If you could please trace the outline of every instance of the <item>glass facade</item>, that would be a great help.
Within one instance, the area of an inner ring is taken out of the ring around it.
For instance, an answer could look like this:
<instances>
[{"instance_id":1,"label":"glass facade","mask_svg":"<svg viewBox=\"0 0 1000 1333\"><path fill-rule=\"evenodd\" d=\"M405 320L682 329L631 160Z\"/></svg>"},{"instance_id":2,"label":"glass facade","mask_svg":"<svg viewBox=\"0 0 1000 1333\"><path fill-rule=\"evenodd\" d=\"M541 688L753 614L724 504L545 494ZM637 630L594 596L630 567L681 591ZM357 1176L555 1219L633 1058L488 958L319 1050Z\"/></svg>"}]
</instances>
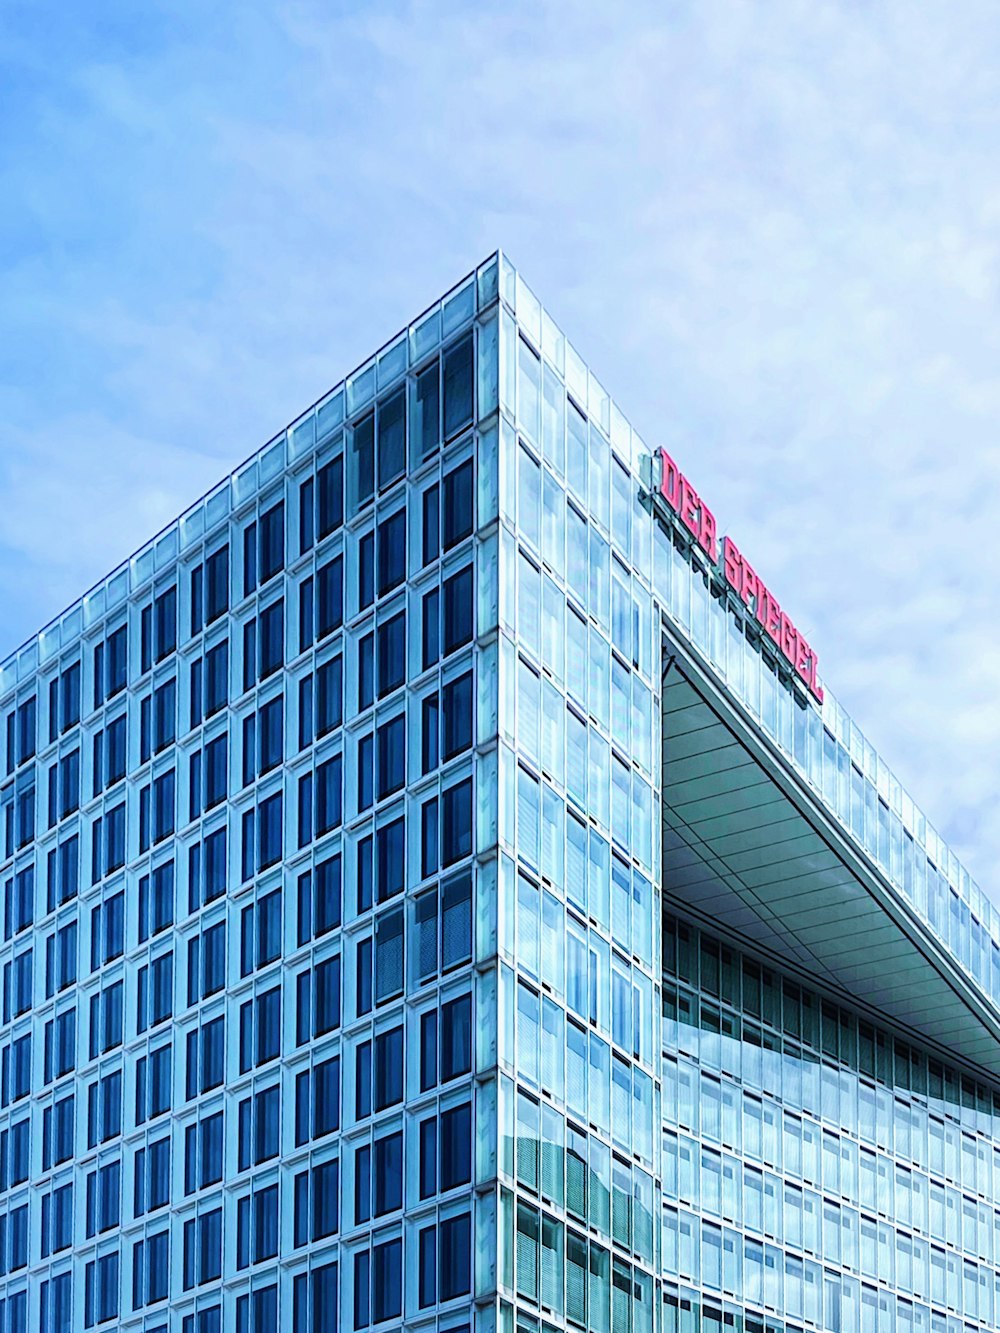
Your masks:
<instances>
[{"instance_id":1,"label":"glass facade","mask_svg":"<svg viewBox=\"0 0 1000 1333\"><path fill-rule=\"evenodd\" d=\"M820 711L771 656L689 543L653 511L647 449L503 256L495 255L127 563L0 667L0 886L4 914L0 1043L0 1333L104 1327L197 1333L386 1328L628 1332L674 1329L988 1329L1000 1306L1000 1216L991 1203L1000 1154L1000 1108L991 1085L839 997L816 991L663 906L662 635L678 635L787 762L808 794L910 906L983 1004L1000 999L1000 931L995 914L828 692Z\"/></svg>"}]
</instances>

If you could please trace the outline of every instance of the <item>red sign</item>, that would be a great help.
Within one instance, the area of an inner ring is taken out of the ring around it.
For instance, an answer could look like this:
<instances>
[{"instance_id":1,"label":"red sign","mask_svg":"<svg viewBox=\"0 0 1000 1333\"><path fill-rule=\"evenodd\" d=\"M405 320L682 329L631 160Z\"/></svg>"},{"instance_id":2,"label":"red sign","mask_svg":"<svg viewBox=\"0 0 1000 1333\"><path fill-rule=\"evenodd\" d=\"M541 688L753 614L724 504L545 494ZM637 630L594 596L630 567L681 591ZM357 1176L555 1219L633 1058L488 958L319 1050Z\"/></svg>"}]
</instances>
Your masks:
<instances>
[{"instance_id":1,"label":"red sign","mask_svg":"<svg viewBox=\"0 0 1000 1333\"><path fill-rule=\"evenodd\" d=\"M818 679L818 657L732 540L727 535L722 542L721 576L747 607L819 703L824 700L824 690ZM716 566L720 566L717 541L717 526L714 516L665 449L659 449L661 468L659 493L674 514Z\"/></svg>"}]
</instances>

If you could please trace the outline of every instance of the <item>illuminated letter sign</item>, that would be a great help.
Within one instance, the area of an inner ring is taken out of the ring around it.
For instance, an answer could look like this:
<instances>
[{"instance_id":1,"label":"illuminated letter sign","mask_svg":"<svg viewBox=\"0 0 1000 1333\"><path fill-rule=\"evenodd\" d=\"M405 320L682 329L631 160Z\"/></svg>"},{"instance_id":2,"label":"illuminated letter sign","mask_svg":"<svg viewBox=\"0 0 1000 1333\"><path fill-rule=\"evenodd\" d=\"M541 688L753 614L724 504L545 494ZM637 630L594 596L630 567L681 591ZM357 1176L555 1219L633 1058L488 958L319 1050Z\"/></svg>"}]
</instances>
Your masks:
<instances>
[{"instance_id":1,"label":"illuminated letter sign","mask_svg":"<svg viewBox=\"0 0 1000 1333\"><path fill-rule=\"evenodd\" d=\"M675 518L690 534L716 567L727 585L732 588L818 702L823 703L824 691L818 680L818 657L753 568L728 536L723 539L721 561L718 550L716 521L711 511L665 449L658 450L661 469L657 493L663 499Z\"/></svg>"},{"instance_id":2,"label":"illuminated letter sign","mask_svg":"<svg viewBox=\"0 0 1000 1333\"><path fill-rule=\"evenodd\" d=\"M714 563L718 560L715 516L701 500L695 489L680 470L664 448L658 452L661 460L661 472L659 492L671 509Z\"/></svg>"}]
</instances>

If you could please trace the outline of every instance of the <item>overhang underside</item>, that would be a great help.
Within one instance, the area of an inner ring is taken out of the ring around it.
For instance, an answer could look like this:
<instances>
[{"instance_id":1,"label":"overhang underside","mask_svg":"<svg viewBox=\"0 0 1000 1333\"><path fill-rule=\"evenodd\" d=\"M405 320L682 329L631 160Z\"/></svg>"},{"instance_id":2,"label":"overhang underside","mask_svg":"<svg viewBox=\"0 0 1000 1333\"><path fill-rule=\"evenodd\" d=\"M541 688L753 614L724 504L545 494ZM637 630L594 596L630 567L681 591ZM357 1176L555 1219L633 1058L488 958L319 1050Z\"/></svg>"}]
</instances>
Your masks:
<instances>
[{"instance_id":1,"label":"overhang underside","mask_svg":"<svg viewBox=\"0 0 1000 1333\"><path fill-rule=\"evenodd\" d=\"M785 762L695 665L674 658L665 673L663 685L663 739L664 895L706 922L745 939L774 961L867 1008L885 1014L901 1028L1000 1078L1000 1023L995 1009L916 916L911 907L793 775Z\"/></svg>"}]
</instances>

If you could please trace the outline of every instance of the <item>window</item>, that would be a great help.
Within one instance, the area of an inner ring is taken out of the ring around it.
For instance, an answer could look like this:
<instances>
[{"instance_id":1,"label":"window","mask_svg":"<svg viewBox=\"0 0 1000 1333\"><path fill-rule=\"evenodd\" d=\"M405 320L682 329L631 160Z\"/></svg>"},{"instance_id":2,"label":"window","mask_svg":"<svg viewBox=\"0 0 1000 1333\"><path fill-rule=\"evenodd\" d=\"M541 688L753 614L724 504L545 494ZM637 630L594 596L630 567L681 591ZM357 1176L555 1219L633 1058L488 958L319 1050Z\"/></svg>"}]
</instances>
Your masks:
<instances>
[{"instance_id":1,"label":"window","mask_svg":"<svg viewBox=\"0 0 1000 1333\"><path fill-rule=\"evenodd\" d=\"M53 1080L65 1076L75 1068L76 1060L76 1009L71 1009L58 1014L45 1024L43 1042L43 1082L47 1084Z\"/></svg>"},{"instance_id":2,"label":"window","mask_svg":"<svg viewBox=\"0 0 1000 1333\"><path fill-rule=\"evenodd\" d=\"M401 715L379 726L376 733L377 745L377 797L380 801L402 788L405 782L405 715Z\"/></svg>"},{"instance_id":3,"label":"window","mask_svg":"<svg viewBox=\"0 0 1000 1333\"><path fill-rule=\"evenodd\" d=\"M373 498L375 486L375 426L374 413L370 412L349 431L348 488L352 514Z\"/></svg>"},{"instance_id":4,"label":"window","mask_svg":"<svg viewBox=\"0 0 1000 1333\"><path fill-rule=\"evenodd\" d=\"M87 1173L87 1239L108 1231L121 1223L121 1162L117 1160L105 1163Z\"/></svg>"},{"instance_id":5,"label":"window","mask_svg":"<svg viewBox=\"0 0 1000 1333\"><path fill-rule=\"evenodd\" d=\"M174 918L174 863L170 861L155 867L150 874L140 877L138 899L138 913L139 919L138 940L140 944L172 925Z\"/></svg>"},{"instance_id":6,"label":"window","mask_svg":"<svg viewBox=\"0 0 1000 1333\"><path fill-rule=\"evenodd\" d=\"M49 742L54 742L71 727L79 723L81 708L81 664L77 662L63 669L61 673L49 682Z\"/></svg>"},{"instance_id":7,"label":"window","mask_svg":"<svg viewBox=\"0 0 1000 1333\"><path fill-rule=\"evenodd\" d=\"M241 1100L238 1107L238 1170L243 1171L254 1165L259 1165L277 1155L279 1150L280 1122L280 1090L278 1085L257 1092Z\"/></svg>"},{"instance_id":8,"label":"window","mask_svg":"<svg viewBox=\"0 0 1000 1333\"><path fill-rule=\"evenodd\" d=\"M47 1171L76 1156L75 1094L71 1094L44 1108L42 1118L42 1170ZM5 1189L20 1183L28 1177L29 1150L28 1139L29 1121L21 1121L0 1132L0 1184Z\"/></svg>"},{"instance_id":9,"label":"window","mask_svg":"<svg viewBox=\"0 0 1000 1333\"><path fill-rule=\"evenodd\" d=\"M445 439L449 439L467 426L473 423L473 347L471 332L446 350L442 359L443 426Z\"/></svg>"},{"instance_id":10,"label":"window","mask_svg":"<svg viewBox=\"0 0 1000 1333\"><path fill-rule=\"evenodd\" d=\"M404 1062L403 1028L401 1026L376 1035L374 1055L374 1094L375 1110L380 1111L403 1100Z\"/></svg>"},{"instance_id":11,"label":"window","mask_svg":"<svg viewBox=\"0 0 1000 1333\"><path fill-rule=\"evenodd\" d=\"M142 609L140 621L141 670L144 675L154 662L159 662L176 649L177 639L177 604L176 587L171 587L156 597L152 604Z\"/></svg>"},{"instance_id":12,"label":"window","mask_svg":"<svg viewBox=\"0 0 1000 1333\"><path fill-rule=\"evenodd\" d=\"M207 835L202 842L195 843L189 848L188 863L188 910L192 912L224 894L227 886L227 859L226 828L222 827Z\"/></svg>"},{"instance_id":13,"label":"window","mask_svg":"<svg viewBox=\"0 0 1000 1333\"><path fill-rule=\"evenodd\" d=\"M318 503L317 528L319 540L323 539L342 526L344 514L343 475L343 454L321 467L317 475L318 483Z\"/></svg>"},{"instance_id":14,"label":"window","mask_svg":"<svg viewBox=\"0 0 1000 1333\"><path fill-rule=\"evenodd\" d=\"M403 1204L403 1159L402 1132L397 1132L380 1137L374 1141L374 1215L378 1217L401 1208Z\"/></svg>"},{"instance_id":15,"label":"window","mask_svg":"<svg viewBox=\"0 0 1000 1333\"><path fill-rule=\"evenodd\" d=\"M444 622L443 629L443 651L446 656L472 640L473 632L473 575L471 564L448 578L443 583Z\"/></svg>"},{"instance_id":16,"label":"window","mask_svg":"<svg viewBox=\"0 0 1000 1333\"><path fill-rule=\"evenodd\" d=\"M339 1160L334 1159L298 1173L294 1178L294 1205L293 1246L298 1247L335 1235L339 1228Z\"/></svg>"},{"instance_id":17,"label":"window","mask_svg":"<svg viewBox=\"0 0 1000 1333\"><path fill-rule=\"evenodd\" d=\"M402 1297L402 1240L398 1238L374 1245L372 1253L372 1315L375 1322L399 1317L401 1313Z\"/></svg>"},{"instance_id":18,"label":"window","mask_svg":"<svg viewBox=\"0 0 1000 1333\"><path fill-rule=\"evenodd\" d=\"M426 775L438 766L440 759L440 708L438 695L436 692L422 699L421 708L421 774Z\"/></svg>"},{"instance_id":19,"label":"window","mask_svg":"<svg viewBox=\"0 0 1000 1333\"><path fill-rule=\"evenodd\" d=\"M226 545L207 557L204 564L199 563L191 570L191 636L199 634L205 624L211 624L229 609L229 549Z\"/></svg>"},{"instance_id":20,"label":"window","mask_svg":"<svg viewBox=\"0 0 1000 1333\"><path fill-rule=\"evenodd\" d=\"M4 886L4 939L9 940L33 923L34 911L34 867L23 868L7 879ZM58 857L53 861L50 852L49 871L49 882L52 882L53 867L58 865ZM49 907L50 911L55 905L54 900Z\"/></svg>"},{"instance_id":21,"label":"window","mask_svg":"<svg viewBox=\"0 0 1000 1333\"><path fill-rule=\"evenodd\" d=\"M404 581L406 576L406 512L405 507L379 522L377 530L377 587L379 597L383 596Z\"/></svg>"},{"instance_id":22,"label":"window","mask_svg":"<svg viewBox=\"0 0 1000 1333\"><path fill-rule=\"evenodd\" d=\"M170 1135L138 1150L134 1161L133 1182L133 1217L138 1218L169 1203L170 1183ZM88 1212L90 1199L89 1183L88 1179Z\"/></svg>"},{"instance_id":23,"label":"window","mask_svg":"<svg viewBox=\"0 0 1000 1333\"><path fill-rule=\"evenodd\" d=\"M277 767L283 760L283 699L278 697L263 705L258 713L249 715L243 719L242 732L242 747L243 753L242 780L244 786Z\"/></svg>"},{"instance_id":24,"label":"window","mask_svg":"<svg viewBox=\"0 0 1000 1333\"><path fill-rule=\"evenodd\" d=\"M405 828L404 821L401 817L378 829L376 837L376 892L378 901L382 902L403 891L405 883Z\"/></svg>"},{"instance_id":25,"label":"window","mask_svg":"<svg viewBox=\"0 0 1000 1333\"><path fill-rule=\"evenodd\" d=\"M221 1085L224 1078L225 1038L225 1016L220 1016L189 1031L186 1037L186 1062L185 1095L187 1100Z\"/></svg>"},{"instance_id":26,"label":"window","mask_svg":"<svg viewBox=\"0 0 1000 1333\"><path fill-rule=\"evenodd\" d=\"M259 521L260 547L260 583L264 584L284 568L284 502L280 501L262 514Z\"/></svg>"},{"instance_id":27,"label":"window","mask_svg":"<svg viewBox=\"0 0 1000 1333\"><path fill-rule=\"evenodd\" d=\"M377 639L377 661L378 695L380 699L405 683L406 675L406 626L405 613L401 612L379 625Z\"/></svg>"},{"instance_id":28,"label":"window","mask_svg":"<svg viewBox=\"0 0 1000 1333\"><path fill-rule=\"evenodd\" d=\"M440 1118L433 1114L420 1122L418 1176L420 1199L426 1198L470 1182L472 1170L472 1128L471 1107L468 1102L441 1112Z\"/></svg>"},{"instance_id":29,"label":"window","mask_svg":"<svg viewBox=\"0 0 1000 1333\"><path fill-rule=\"evenodd\" d=\"M471 996L465 995L445 1003L440 1010L433 1009L421 1015L420 1032L420 1091L426 1091L434 1087L438 1081L445 1082L471 1071Z\"/></svg>"},{"instance_id":30,"label":"window","mask_svg":"<svg viewBox=\"0 0 1000 1333\"><path fill-rule=\"evenodd\" d=\"M46 859L46 908L51 911L76 897L79 889L79 835L73 834L48 851ZM34 869L26 869L18 872L13 883L24 907L30 911L33 905L34 879Z\"/></svg>"},{"instance_id":31,"label":"window","mask_svg":"<svg viewBox=\"0 0 1000 1333\"><path fill-rule=\"evenodd\" d=\"M91 973L103 967L105 963L122 956L125 946L125 893L114 893L91 909Z\"/></svg>"},{"instance_id":32,"label":"window","mask_svg":"<svg viewBox=\"0 0 1000 1333\"><path fill-rule=\"evenodd\" d=\"M278 1186L274 1184L254 1191L237 1201L237 1229L236 1270L276 1257L278 1248Z\"/></svg>"},{"instance_id":33,"label":"window","mask_svg":"<svg viewBox=\"0 0 1000 1333\"><path fill-rule=\"evenodd\" d=\"M445 474L443 482L443 501L441 519L443 549L447 551L464 539L472 534L474 525L474 500L473 463L471 459Z\"/></svg>"},{"instance_id":34,"label":"window","mask_svg":"<svg viewBox=\"0 0 1000 1333\"><path fill-rule=\"evenodd\" d=\"M338 555L320 567L317 573L318 604L317 609L317 635L320 640L340 627L343 622L343 557Z\"/></svg>"},{"instance_id":35,"label":"window","mask_svg":"<svg viewBox=\"0 0 1000 1333\"><path fill-rule=\"evenodd\" d=\"M96 644L94 650L94 707L97 708L125 688L127 677L127 627L123 625L114 631L103 641Z\"/></svg>"},{"instance_id":36,"label":"window","mask_svg":"<svg viewBox=\"0 0 1000 1333\"><path fill-rule=\"evenodd\" d=\"M155 1301L165 1301L169 1284L169 1232L160 1232L158 1236L148 1236L132 1245L132 1310L138 1310Z\"/></svg>"},{"instance_id":37,"label":"window","mask_svg":"<svg viewBox=\"0 0 1000 1333\"><path fill-rule=\"evenodd\" d=\"M189 1126L185 1129L185 1195L189 1195L199 1190L221 1182L223 1174L223 1113L219 1111Z\"/></svg>"},{"instance_id":38,"label":"window","mask_svg":"<svg viewBox=\"0 0 1000 1333\"><path fill-rule=\"evenodd\" d=\"M471 1219L467 1213L441 1221L437 1227L433 1225L420 1229L418 1241L418 1303L421 1308L468 1294L471 1288Z\"/></svg>"},{"instance_id":39,"label":"window","mask_svg":"<svg viewBox=\"0 0 1000 1333\"><path fill-rule=\"evenodd\" d=\"M357 566L358 570L358 610L364 610L373 603L375 596L375 536L373 532L368 532L359 537Z\"/></svg>"},{"instance_id":40,"label":"window","mask_svg":"<svg viewBox=\"0 0 1000 1333\"><path fill-rule=\"evenodd\" d=\"M296 978L296 1044L301 1045L316 1037L339 1028L341 1019L341 958L336 955L299 974Z\"/></svg>"},{"instance_id":41,"label":"window","mask_svg":"<svg viewBox=\"0 0 1000 1333\"><path fill-rule=\"evenodd\" d=\"M441 865L446 866L471 854L472 850L472 783L470 778L443 790L441 801Z\"/></svg>"},{"instance_id":42,"label":"window","mask_svg":"<svg viewBox=\"0 0 1000 1333\"><path fill-rule=\"evenodd\" d=\"M414 418L412 424L412 436L418 452L418 461L422 461L439 447L441 436L440 407L440 362L436 359L416 376L414 388Z\"/></svg>"},{"instance_id":43,"label":"window","mask_svg":"<svg viewBox=\"0 0 1000 1333\"><path fill-rule=\"evenodd\" d=\"M377 443L378 455L378 483L381 491L404 474L406 466L406 405L405 390L401 389L378 403L377 419L378 435Z\"/></svg>"},{"instance_id":44,"label":"window","mask_svg":"<svg viewBox=\"0 0 1000 1333\"><path fill-rule=\"evenodd\" d=\"M136 1029L137 1035L171 1017L173 1012L173 956L171 951L140 967L137 974Z\"/></svg>"},{"instance_id":45,"label":"window","mask_svg":"<svg viewBox=\"0 0 1000 1333\"><path fill-rule=\"evenodd\" d=\"M167 1044L138 1059L136 1069L135 1121L137 1125L168 1111L171 1104L171 1046Z\"/></svg>"},{"instance_id":46,"label":"window","mask_svg":"<svg viewBox=\"0 0 1000 1333\"><path fill-rule=\"evenodd\" d=\"M279 1056L281 1041L281 989L279 985L241 1004L239 1018L239 1072L244 1073Z\"/></svg>"},{"instance_id":47,"label":"window","mask_svg":"<svg viewBox=\"0 0 1000 1333\"><path fill-rule=\"evenodd\" d=\"M297 1333L327 1333L331 1325L331 1313L338 1310L337 1279L338 1267L336 1262L331 1262L295 1276L293 1283L293 1305L292 1324ZM268 1324L254 1324L253 1333L260 1329L270 1331L277 1327L277 1319ZM238 1328L236 1333L250 1333L250 1331Z\"/></svg>"},{"instance_id":48,"label":"window","mask_svg":"<svg viewBox=\"0 0 1000 1333\"><path fill-rule=\"evenodd\" d=\"M84 1324L86 1329L119 1316L119 1254L115 1252L99 1256L85 1265ZM10 1327L13 1333L15 1326L12 1320Z\"/></svg>"},{"instance_id":49,"label":"window","mask_svg":"<svg viewBox=\"0 0 1000 1333\"><path fill-rule=\"evenodd\" d=\"M301 946L341 925L342 874L340 853L318 862L313 870L303 872L298 878L297 891L298 917L297 944Z\"/></svg>"},{"instance_id":50,"label":"window","mask_svg":"<svg viewBox=\"0 0 1000 1333\"><path fill-rule=\"evenodd\" d=\"M78 974L78 925L74 919L59 927L47 936L45 942L45 992L46 998L65 990L76 983Z\"/></svg>"},{"instance_id":51,"label":"window","mask_svg":"<svg viewBox=\"0 0 1000 1333\"><path fill-rule=\"evenodd\" d=\"M421 503L422 536L421 555L422 568L426 566L438 558L441 548L440 498L440 487L436 483L422 492Z\"/></svg>"},{"instance_id":52,"label":"window","mask_svg":"<svg viewBox=\"0 0 1000 1333\"><path fill-rule=\"evenodd\" d=\"M126 718L124 715L108 723L107 727L95 733L93 744L93 776L92 795L96 796L123 779L126 772Z\"/></svg>"},{"instance_id":53,"label":"window","mask_svg":"<svg viewBox=\"0 0 1000 1333\"><path fill-rule=\"evenodd\" d=\"M187 955L187 1004L191 1006L223 989L225 985L225 921L222 920L189 939Z\"/></svg>"},{"instance_id":54,"label":"window","mask_svg":"<svg viewBox=\"0 0 1000 1333\"><path fill-rule=\"evenodd\" d=\"M298 1074L295 1083L295 1143L297 1147L309 1141L335 1131L340 1128L340 1056L333 1056Z\"/></svg>"},{"instance_id":55,"label":"window","mask_svg":"<svg viewBox=\"0 0 1000 1333\"><path fill-rule=\"evenodd\" d=\"M447 761L463 750L471 748L473 741L473 686L472 673L468 672L443 687L442 694L443 728L442 745L443 760Z\"/></svg>"},{"instance_id":56,"label":"window","mask_svg":"<svg viewBox=\"0 0 1000 1333\"><path fill-rule=\"evenodd\" d=\"M282 945L282 903L280 886L241 910L241 977L269 964L280 956Z\"/></svg>"},{"instance_id":57,"label":"window","mask_svg":"<svg viewBox=\"0 0 1000 1333\"><path fill-rule=\"evenodd\" d=\"M242 850L241 861L243 882L252 878L256 870L261 871L280 860L282 853L282 792L278 791L263 801L256 810L252 808L243 812L242 820Z\"/></svg>"},{"instance_id":58,"label":"window","mask_svg":"<svg viewBox=\"0 0 1000 1333\"><path fill-rule=\"evenodd\" d=\"M383 913L376 919L375 934L375 1004L381 1004L402 993L404 982L404 953L403 908Z\"/></svg>"},{"instance_id":59,"label":"window","mask_svg":"<svg viewBox=\"0 0 1000 1333\"><path fill-rule=\"evenodd\" d=\"M120 1134L122 1125L122 1073L116 1070L96 1080L88 1086L88 1131L87 1140L88 1148L92 1148Z\"/></svg>"},{"instance_id":60,"label":"window","mask_svg":"<svg viewBox=\"0 0 1000 1333\"><path fill-rule=\"evenodd\" d=\"M222 1208L216 1208L183 1223L182 1287L185 1291L199 1285L221 1278L222 1256Z\"/></svg>"}]
</instances>

